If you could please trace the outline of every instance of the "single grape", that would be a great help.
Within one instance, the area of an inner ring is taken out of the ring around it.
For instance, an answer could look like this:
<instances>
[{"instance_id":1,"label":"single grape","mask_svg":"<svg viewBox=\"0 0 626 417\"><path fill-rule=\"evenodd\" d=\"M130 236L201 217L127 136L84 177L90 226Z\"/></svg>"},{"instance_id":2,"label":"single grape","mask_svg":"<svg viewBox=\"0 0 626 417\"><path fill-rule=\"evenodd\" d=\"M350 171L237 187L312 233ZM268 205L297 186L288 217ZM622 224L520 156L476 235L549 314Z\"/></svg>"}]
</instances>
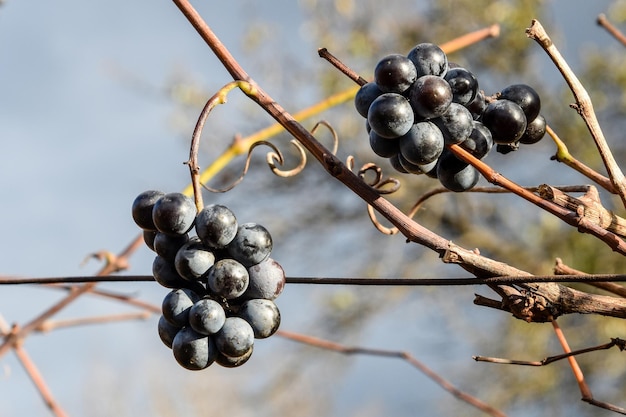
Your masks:
<instances>
[{"instance_id":1,"label":"single grape","mask_svg":"<svg viewBox=\"0 0 626 417\"><path fill-rule=\"evenodd\" d=\"M426 75L417 79L408 92L410 104L416 115L426 119L430 119L438 117L445 113L452 101L453 97L450 85L442 78L432 75Z\"/></svg>"},{"instance_id":2,"label":"single grape","mask_svg":"<svg viewBox=\"0 0 626 417\"><path fill-rule=\"evenodd\" d=\"M233 357L227 356L219 352L216 358L215 362L220 365L227 368L232 368L240 366L247 362L250 358L253 352L254 346L251 346L249 350L241 356Z\"/></svg>"},{"instance_id":3,"label":"single grape","mask_svg":"<svg viewBox=\"0 0 626 417\"><path fill-rule=\"evenodd\" d=\"M485 99L484 92L481 90L479 90L475 97L471 102L466 105L466 107L471 113L474 120L479 120L483 112L487 106L487 103Z\"/></svg>"},{"instance_id":4,"label":"single grape","mask_svg":"<svg viewBox=\"0 0 626 417\"><path fill-rule=\"evenodd\" d=\"M175 256L174 263L176 269L180 276L189 280L198 280L205 276L208 271L213 265L215 261L215 255L205 247L197 237L194 237L180 248Z\"/></svg>"},{"instance_id":5,"label":"single grape","mask_svg":"<svg viewBox=\"0 0 626 417\"><path fill-rule=\"evenodd\" d=\"M467 139L471 133L473 128L473 118L469 110L462 105L457 103L451 103L447 110L439 117L433 120L433 121L441 131L446 145L458 144L461 143Z\"/></svg>"},{"instance_id":6,"label":"single grape","mask_svg":"<svg viewBox=\"0 0 626 417\"><path fill-rule=\"evenodd\" d=\"M432 162L432 163L425 165L420 165L420 168L427 177L433 178L437 179L437 167L439 163L439 159L437 160Z\"/></svg>"},{"instance_id":7,"label":"single grape","mask_svg":"<svg viewBox=\"0 0 626 417\"><path fill-rule=\"evenodd\" d=\"M398 158L398 162L402 168L406 173L417 174L422 174L423 172L420 166L416 164L414 164L408 161L402 154L403 153L399 153L397 156Z\"/></svg>"},{"instance_id":8,"label":"single grape","mask_svg":"<svg viewBox=\"0 0 626 417\"><path fill-rule=\"evenodd\" d=\"M369 108L367 119L372 129L381 136L387 138L392 138L399 137L406 133L411 127L414 121L414 113L408 100L402 95L395 93L384 93L374 100Z\"/></svg>"},{"instance_id":9,"label":"single grape","mask_svg":"<svg viewBox=\"0 0 626 417\"><path fill-rule=\"evenodd\" d=\"M507 99L500 99L489 103L482 115L482 123L491 131L493 140L496 144L508 144L518 141L524 133L527 124L525 114L519 105Z\"/></svg>"},{"instance_id":10,"label":"single grape","mask_svg":"<svg viewBox=\"0 0 626 417\"><path fill-rule=\"evenodd\" d=\"M161 315L158 322L158 333L161 340L168 348L172 348L173 340L178 332L182 327L173 325Z\"/></svg>"},{"instance_id":11,"label":"single grape","mask_svg":"<svg viewBox=\"0 0 626 417\"><path fill-rule=\"evenodd\" d=\"M411 173L405 169L400 162L400 160L401 155L397 154L389 158L389 161L391 165L396 171L405 174Z\"/></svg>"},{"instance_id":12,"label":"single grape","mask_svg":"<svg viewBox=\"0 0 626 417\"><path fill-rule=\"evenodd\" d=\"M233 259L226 258L218 260L209 271L207 280L209 289L215 294L228 299L233 299L242 295L248 287L249 281L249 275L244 265Z\"/></svg>"},{"instance_id":13,"label":"single grape","mask_svg":"<svg viewBox=\"0 0 626 417\"><path fill-rule=\"evenodd\" d=\"M149 190L138 195L133 202L132 207L132 217L136 224L141 228L145 230L157 230L152 218L152 213L153 207L157 200L166 194L163 191Z\"/></svg>"},{"instance_id":14,"label":"single grape","mask_svg":"<svg viewBox=\"0 0 626 417\"><path fill-rule=\"evenodd\" d=\"M414 64L417 72L417 76L432 75L443 77L446 73L448 69L448 60L446 54L440 47L435 44L429 43L420 43L410 50L407 56Z\"/></svg>"},{"instance_id":15,"label":"single grape","mask_svg":"<svg viewBox=\"0 0 626 417\"><path fill-rule=\"evenodd\" d=\"M531 87L525 84L514 84L503 89L500 93L499 98L509 100L519 105L522 109L528 121L532 121L539 115L541 107L540 97L536 91Z\"/></svg>"},{"instance_id":16,"label":"single grape","mask_svg":"<svg viewBox=\"0 0 626 417\"><path fill-rule=\"evenodd\" d=\"M205 207L198 213L195 223L195 229L198 236L204 244L211 248L220 249L226 247L233 239L237 232L238 225L237 220L233 212L225 206L214 204Z\"/></svg>"},{"instance_id":17,"label":"single grape","mask_svg":"<svg viewBox=\"0 0 626 417\"><path fill-rule=\"evenodd\" d=\"M147 247L153 251L155 250L154 246L154 242L155 238L158 233L157 231L153 230L143 230L143 240Z\"/></svg>"},{"instance_id":18,"label":"single grape","mask_svg":"<svg viewBox=\"0 0 626 417\"><path fill-rule=\"evenodd\" d=\"M391 54L380 60L376 66L374 72L374 76L375 82L382 92L402 93L408 89L417 77L417 71L412 61L408 58L399 54Z\"/></svg>"},{"instance_id":19,"label":"single grape","mask_svg":"<svg viewBox=\"0 0 626 417\"><path fill-rule=\"evenodd\" d=\"M265 299L252 299L244 302L241 306L237 315L247 321L251 326L253 330L255 338L260 339L266 338L274 334L279 327L281 319L279 309L273 301Z\"/></svg>"},{"instance_id":20,"label":"single grape","mask_svg":"<svg viewBox=\"0 0 626 417\"><path fill-rule=\"evenodd\" d=\"M478 82L473 73L466 69L461 67L456 67L448 70L444 77L444 78L450 85L453 96L453 102L458 103L462 105L466 105L472 102L476 96L478 91Z\"/></svg>"},{"instance_id":21,"label":"single grape","mask_svg":"<svg viewBox=\"0 0 626 417\"><path fill-rule=\"evenodd\" d=\"M193 225L196 214L196 208L192 199L181 193L170 193L161 197L154 205L152 213L152 218L157 230L167 234L183 234L189 231Z\"/></svg>"},{"instance_id":22,"label":"single grape","mask_svg":"<svg viewBox=\"0 0 626 417\"><path fill-rule=\"evenodd\" d=\"M278 262L271 258L267 259L259 263L248 268L249 282L248 286L243 295L244 298L261 298L271 300L276 299L283 291L286 281L285 273L282 267Z\"/></svg>"},{"instance_id":23,"label":"single grape","mask_svg":"<svg viewBox=\"0 0 626 417\"><path fill-rule=\"evenodd\" d=\"M481 159L486 156L493 146L493 141L491 133L481 122L473 121L473 128L469 137L459 145L478 159Z\"/></svg>"},{"instance_id":24,"label":"single grape","mask_svg":"<svg viewBox=\"0 0 626 417\"><path fill-rule=\"evenodd\" d=\"M379 156L385 158L389 158L395 155L399 152L399 138L395 138L391 139L382 137L373 130L369 132L369 140L370 146L373 152Z\"/></svg>"},{"instance_id":25,"label":"single grape","mask_svg":"<svg viewBox=\"0 0 626 417\"><path fill-rule=\"evenodd\" d=\"M172 235L158 232L154 240L154 249L157 254L165 259L169 262L174 262L177 253L180 248L189 241L189 236L187 233L179 235Z\"/></svg>"},{"instance_id":26,"label":"single grape","mask_svg":"<svg viewBox=\"0 0 626 417\"><path fill-rule=\"evenodd\" d=\"M160 256L156 256L153 262L152 271L155 281L164 287L169 288L181 288L187 286L188 282L179 275L175 268L173 263L168 261Z\"/></svg>"},{"instance_id":27,"label":"single grape","mask_svg":"<svg viewBox=\"0 0 626 417\"><path fill-rule=\"evenodd\" d=\"M185 288L174 289L165 296L162 303L162 309L163 317L174 326L182 327L188 325L189 311L196 301L198 301L199 297L195 292Z\"/></svg>"},{"instance_id":28,"label":"single grape","mask_svg":"<svg viewBox=\"0 0 626 417\"><path fill-rule=\"evenodd\" d=\"M211 337L198 333L189 327L185 327L178 332L172 343L172 351L177 362L183 367L190 370L201 370L206 368L214 362L218 354L215 344Z\"/></svg>"},{"instance_id":29,"label":"single grape","mask_svg":"<svg viewBox=\"0 0 626 417\"><path fill-rule=\"evenodd\" d=\"M215 344L219 352L230 357L238 357L243 355L253 346L254 340L254 333L253 329L249 323L240 317L233 316L226 318L225 322L219 332L214 335Z\"/></svg>"},{"instance_id":30,"label":"single grape","mask_svg":"<svg viewBox=\"0 0 626 417\"><path fill-rule=\"evenodd\" d=\"M245 223L239 226L235 237L230 243L227 248L229 254L236 260L247 267L260 263L270 255L273 245L272 239L268 230L260 224L254 223Z\"/></svg>"},{"instance_id":31,"label":"single grape","mask_svg":"<svg viewBox=\"0 0 626 417\"><path fill-rule=\"evenodd\" d=\"M538 115L535 119L528 123L526 129L519 142L523 144L533 144L537 142L542 139L546 132L546 120L542 115Z\"/></svg>"},{"instance_id":32,"label":"single grape","mask_svg":"<svg viewBox=\"0 0 626 417\"><path fill-rule=\"evenodd\" d=\"M441 154L444 148L444 138L440 129L433 123L427 121L415 123L408 133L400 137L400 151L405 160L413 164L420 165L424 165L435 161Z\"/></svg>"},{"instance_id":33,"label":"single grape","mask_svg":"<svg viewBox=\"0 0 626 417\"><path fill-rule=\"evenodd\" d=\"M222 327L226 319L226 315L223 306L216 301L208 298L202 298L194 303L189 312L189 324L196 332L208 335L217 333Z\"/></svg>"},{"instance_id":34,"label":"single grape","mask_svg":"<svg viewBox=\"0 0 626 417\"><path fill-rule=\"evenodd\" d=\"M379 87L375 82L369 82L371 83L364 84L357 92L354 99L355 107L358 113L365 118L367 118L368 111L371 104L377 97L383 94L383 93Z\"/></svg>"},{"instance_id":35,"label":"single grape","mask_svg":"<svg viewBox=\"0 0 626 417\"><path fill-rule=\"evenodd\" d=\"M458 159L455 155L450 152L445 152L439 160L437 168L437 177L442 185L449 190L456 192L461 192L466 191L474 187L477 183L479 179L479 172L471 165Z\"/></svg>"}]
</instances>

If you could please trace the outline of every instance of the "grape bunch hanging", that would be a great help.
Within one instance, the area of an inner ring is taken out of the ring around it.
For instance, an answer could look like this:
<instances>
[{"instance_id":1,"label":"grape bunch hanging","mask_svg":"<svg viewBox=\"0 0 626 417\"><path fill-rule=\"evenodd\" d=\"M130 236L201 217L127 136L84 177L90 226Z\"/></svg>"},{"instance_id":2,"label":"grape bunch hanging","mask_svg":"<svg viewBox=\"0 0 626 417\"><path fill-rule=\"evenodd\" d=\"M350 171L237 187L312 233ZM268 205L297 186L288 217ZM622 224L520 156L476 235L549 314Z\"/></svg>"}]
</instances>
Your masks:
<instances>
[{"instance_id":1,"label":"grape bunch hanging","mask_svg":"<svg viewBox=\"0 0 626 417\"><path fill-rule=\"evenodd\" d=\"M166 193L150 190L138 195L132 205L132 218L142 230L145 244L156 253L152 268L155 281L171 290L165 297L162 304L162 314L158 323L158 333L163 343L171 349L176 360L183 367L192 370L202 370L214 363L227 367L237 367L248 361L253 351L254 339L267 338L276 332L280 324L280 312L274 301L284 289L285 273L280 264L271 258L272 238L266 228L256 223L239 224L233 212L225 206L215 204L207 206L198 212L192 199L180 193Z\"/></svg>"},{"instance_id":2,"label":"grape bunch hanging","mask_svg":"<svg viewBox=\"0 0 626 417\"><path fill-rule=\"evenodd\" d=\"M540 97L534 89L524 84L516 84L507 87L492 97L488 97L480 90L476 76L467 69L448 62L446 54L436 44L422 43L414 47L407 55L391 54L380 60L374 70L374 81L362 86L355 96L355 106L358 113L367 119L366 125L371 148L377 155L389 159L392 166L401 173L423 174L438 179L443 186L452 191L459 192L468 190L475 186L479 178L479 173L473 166L457 158L445 145L457 144L479 159L485 158L495 143L497 152L504 154L517 149L520 144L532 144L538 142L546 133L546 120L540 113Z\"/></svg>"}]
</instances>

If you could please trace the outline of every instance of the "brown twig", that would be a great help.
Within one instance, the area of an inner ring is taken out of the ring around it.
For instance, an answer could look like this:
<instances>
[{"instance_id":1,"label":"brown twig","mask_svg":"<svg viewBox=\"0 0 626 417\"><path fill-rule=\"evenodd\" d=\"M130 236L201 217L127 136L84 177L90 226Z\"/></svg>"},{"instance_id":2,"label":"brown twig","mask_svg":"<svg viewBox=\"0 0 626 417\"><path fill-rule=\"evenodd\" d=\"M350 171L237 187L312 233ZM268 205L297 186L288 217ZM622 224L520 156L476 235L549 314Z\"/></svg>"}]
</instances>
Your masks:
<instances>
[{"instance_id":1,"label":"brown twig","mask_svg":"<svg viewBox=\"0 0 626 417\"><path fill-rule=\"evenodd\" d=\"M37 330L41 332L46 332L61 328L98 324L102 324L115 322L137 320L146 320L154 314L150 311L143 311L145 312L133 313L128 313L114 314L90 317L79 318L60 320L45 320Z\"/></svg>"},{"instance_id":2,"label":"brown twig","mask_svg":"<svg viewBox=\"0 0 626 417\"><path fill-rule=\"evenodd\" d=\"M527 36L537 42L545 51L554 63L571 89L576 101L572 106L581 116L590 132L609 175L611 182L617 193L620 197L624 206L626 207L626 179L622 171L616 162L610 148L607 143L594 111L591 99L583 86L560 53L543 27L538 20L533 19L530 27L526 31Z\"/></svg>"},{"instance_id":3,"label":"brown twig","mask_svg":"<svg viewBox=\"0 0 626 417\"><path fill-rule=\"evenodd\" d=\"M12 347L19 361L39 392L45 404L56 417L67 417L68 415L56 400L52 394L43 377L25 349L23 347L21 343L15 343L10 347ZM9 327L2 317L0 317L0 331L5 335L17 334L19 330L18 326Z\"/></svg>"},{"instance_id":4,"label":"brown twig","mask_svg":"<svg viewBox=\"0 0 626 417\"><path fill-rule=\"evenodd\" d=\"M574 212L544 199L522 187L493 170L490 166L479 160L458 145L452 145L448 147L458 158L474 166L488 182L504 188L554 215L566 223L576 228L582 232L588 233L596 237L605 243L615 251L626 257L626 242L619 236L595 224Z\"/></svg>"},{"instance_id":5,"label":"brown twig","mask_svg":"<svg viewBox=\"0 0 626 417\"><path fill-rule=\"evenodd\" d=\"M550 364L570 357L592 352L603 350L607 350L613 347L618 347L622 352L626 347L626 341L619 338L612 338L610 342L603 344L591 347L568 352L568 353L547 357L539 361L516 360L503 358L480 356L473 356L473 359L478 362L486 362L498 364L505 364L540 367L541 366L545 366Z\"/></svg>"},{"instance_id":6,"label":"brown twig","mask_svg":"<svg viewBox=\"0 0 626 417\"><path fill-rule=\"evenodd\" d=\"M607 30L608 33L610 34L623 45L626 46L626 36L616 27L610 22L604 14L600 14L597 18L597 24Z\"/></svg>"},{"instance_id":7,"label":"brown twig","mask_svg":"<svg viewBox=\"0 0 626 417\"><path fill-rule=\"evenodd\" d=\"M605 282L601 281L599 282L586 282L586 284L602 289L606 291L622 297L626 298L626 288L622 285L612 282ZM585 275L585 273L570 267L564 264L560 258L556 258L554 270L554 273L558 275Z\"/></svg>"},{"instance_id":8,"label":"brown twig","mask_svg":"<svg viewBox=\"0 0 626 417\"><path fill-rule=\"evenodd\" d=\"M347 355L363 355L398 358L403 360L409 363L455 397L471 405L485 413L492 416L505 417L506 415L500 411L469 394L462 391L443 378L409 353L402 351L387 350L348 346L319 338L283 330L279 330L276 334L282 337L296 342Z\"/></svg>"},{"instance_id":9,"label":"brown twig","mask_svg":"<svg viewBox=\"0 0 626 417\"><path fill-rule=\"evenodd\" d=\"M14 345L24 338L31 332L40 327L42 323L61 310L70 304L82 295L89 292L96 286L97 282L91 282L75 288L65 297L52 306L45 310L17 331L4 338L3 342L0 346L0 357L4 354ZM124 263L131 255L136 250L143 245L143 239L140 234L136 239L127 246L116 258L117 261ZM112 263L108 263L98 272L97 276L105 276L119 269L119 265Z\"/></svg>"}]
</instances>

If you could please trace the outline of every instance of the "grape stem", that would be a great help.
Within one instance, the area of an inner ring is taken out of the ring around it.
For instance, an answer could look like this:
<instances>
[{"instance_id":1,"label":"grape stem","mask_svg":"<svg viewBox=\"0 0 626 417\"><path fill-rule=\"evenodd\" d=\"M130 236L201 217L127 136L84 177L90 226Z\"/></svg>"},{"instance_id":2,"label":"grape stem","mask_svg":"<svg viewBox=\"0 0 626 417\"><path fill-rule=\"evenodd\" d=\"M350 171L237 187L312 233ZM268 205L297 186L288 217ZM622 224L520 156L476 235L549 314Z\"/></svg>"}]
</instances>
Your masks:
<instances>
[{"instance_id":1,"label":"grape stem","mask_svg":"<svg viewBox=\"0 0 626 417\"><path fill-rule=\"evenodd\" d=\"M609 33L624 46L626 46L626 36L610 22L604 14L600 14L597 18L597 24L605 29Z\"/></svg>"},{"instance_id":2,"label":"grape stem","mask_svg":"<svg viewBox=\"0 0 626 417\"><path fill-rule=\"evenodd\" d=\"M189 166L193 191L195 206L199 213L203 208L202 187L200 179L200 168L198 162L198 155L202 131L208 117L211 112L217 105L226 103L228 93L237 87L249 96L253 96L257 93L255 86L245 81L237 80L227 84L219 90L207 101L200 114L192 134L189 159L186 163Z\"/></svg>"},{"instance_id":3,"label":"grape stem","mask_svg":"<svg viewBox=\"0 0 626 417\"><path fill-rule=\"evenodd\" d=\"M610 148L607 143L594 111L592 102L590 96L569 66L539 21L533 18L530 26L526 31L527 36L535 41L543 48L560 72L570 88L577 103L571 105L579 114L583 119L594 141L605 166L614 189L621 199L625 208L626 206L626 179L622 171L616 162Z\"/></svg>"}]
</instances>

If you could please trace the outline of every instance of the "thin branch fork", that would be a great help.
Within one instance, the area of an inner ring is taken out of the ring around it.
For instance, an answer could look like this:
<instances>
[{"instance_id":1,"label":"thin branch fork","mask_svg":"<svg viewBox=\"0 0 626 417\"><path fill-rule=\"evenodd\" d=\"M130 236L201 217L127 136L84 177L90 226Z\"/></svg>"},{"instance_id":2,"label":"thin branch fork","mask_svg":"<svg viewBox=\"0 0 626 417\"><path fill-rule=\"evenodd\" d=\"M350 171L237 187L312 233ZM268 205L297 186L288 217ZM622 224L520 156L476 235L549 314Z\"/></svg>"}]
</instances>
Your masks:
<instances>
[{"instance_id":1,"label":"thin branch fork","mask_svg":"<svg viewBox=\"0 0 626 417\"><path fill-rule=\"evenodd\" d=\"M538 20L533 19L531 25L526 31L528 37L536 41L545 51L558 69L569 86L575 98L576 102L572 107L580 114L592 136L601 157L606 168L612 183L624 206L626 207L626 179L618 164L617 164L605 138L594 111L592 102L588 93L583 86L560 53L543 27Z\"/></svg>"}]
</instances>

